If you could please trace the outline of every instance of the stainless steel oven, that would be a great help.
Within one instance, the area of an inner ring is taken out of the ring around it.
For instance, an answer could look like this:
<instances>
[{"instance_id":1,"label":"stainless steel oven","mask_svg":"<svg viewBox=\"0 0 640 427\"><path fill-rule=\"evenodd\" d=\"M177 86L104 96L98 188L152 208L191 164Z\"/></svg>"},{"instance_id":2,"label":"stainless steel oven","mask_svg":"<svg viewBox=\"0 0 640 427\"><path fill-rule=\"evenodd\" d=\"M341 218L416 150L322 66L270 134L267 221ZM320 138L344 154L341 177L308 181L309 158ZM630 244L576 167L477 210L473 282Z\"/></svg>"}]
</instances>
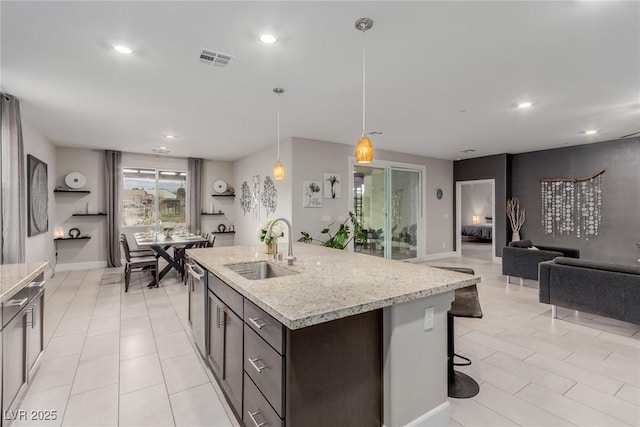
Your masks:
<instances>
[{"instance_id":1,"label":"stainless steel oven","mask_svg":"<svg viewBox=\"0 0 640 427\"><path fill-rule=\"evenodd\" d=\"M189 295L189 323L192 329L193 338L199 351L205 359L207 356L207 330L206 319L207 285L207 275L205 270L195 262L192 261L186 265L188 276L188 281L187 283Z\"/></svg>"}]
</instances>

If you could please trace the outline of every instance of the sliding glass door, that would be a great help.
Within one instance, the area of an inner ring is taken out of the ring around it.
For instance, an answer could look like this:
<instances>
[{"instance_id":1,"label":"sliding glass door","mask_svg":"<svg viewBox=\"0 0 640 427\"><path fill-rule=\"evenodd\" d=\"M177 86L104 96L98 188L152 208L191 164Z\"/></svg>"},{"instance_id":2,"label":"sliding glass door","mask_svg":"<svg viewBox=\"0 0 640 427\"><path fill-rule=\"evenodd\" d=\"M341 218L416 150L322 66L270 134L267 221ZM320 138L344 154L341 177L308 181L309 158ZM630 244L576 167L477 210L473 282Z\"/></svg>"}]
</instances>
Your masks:
<instances>
[{"instance_id":1,"label":"sliding glass door","mask_svg":"<svg viewBox=\"0 0 640 427\"><path fill-rule=\"evenodd\" d=\"M420 170L390 166L368 166L354 165L353 170L354 194L354 211L367 237L366 241L358 242L354 245L354 250L376 256L400 260L417 258L421 252L422 239L418 238L422 232L422 200L421 196L422 176Z\"/></svg>"}]
</instances>

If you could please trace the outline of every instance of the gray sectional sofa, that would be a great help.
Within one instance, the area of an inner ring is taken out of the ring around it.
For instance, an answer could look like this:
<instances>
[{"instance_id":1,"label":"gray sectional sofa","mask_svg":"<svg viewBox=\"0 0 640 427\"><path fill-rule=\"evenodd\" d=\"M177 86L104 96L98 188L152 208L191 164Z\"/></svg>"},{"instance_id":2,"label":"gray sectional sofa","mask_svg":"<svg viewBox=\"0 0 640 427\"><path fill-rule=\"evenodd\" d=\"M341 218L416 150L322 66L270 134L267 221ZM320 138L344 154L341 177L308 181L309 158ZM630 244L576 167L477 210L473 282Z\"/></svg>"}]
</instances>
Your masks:
<instances>
[{"instance_id":1,"label":"gray sectional sofa","mask_svg":"<svg viewBox=\"0 0 640 427\"><path fill-rule=\"evenodd\" d=\"M539 266L539 301L543 303L552 304L552 314L555 318L556 311L555 306L559 306L612 318L640 325L640 266L616 264L562 257L558 257L551 261L541 262Z\"/></svg>"},{"instance_id":2,"label":"gray sectional sofa","mask_svg":"<svg viewBox=\"0 0 640 427\"><path fill-rule=\"evenodd\" d=\"M551 260L557 257L563 257L580 258L580 251L576 249L559 247L535 245L535 250L531 240L521 240L519 241L510 242L508 246L503 248L502 261L502 274L507 276L507 283L510 276L533 280L538 280L538 264L541 262Z\"/></svg>"}]
</instances>

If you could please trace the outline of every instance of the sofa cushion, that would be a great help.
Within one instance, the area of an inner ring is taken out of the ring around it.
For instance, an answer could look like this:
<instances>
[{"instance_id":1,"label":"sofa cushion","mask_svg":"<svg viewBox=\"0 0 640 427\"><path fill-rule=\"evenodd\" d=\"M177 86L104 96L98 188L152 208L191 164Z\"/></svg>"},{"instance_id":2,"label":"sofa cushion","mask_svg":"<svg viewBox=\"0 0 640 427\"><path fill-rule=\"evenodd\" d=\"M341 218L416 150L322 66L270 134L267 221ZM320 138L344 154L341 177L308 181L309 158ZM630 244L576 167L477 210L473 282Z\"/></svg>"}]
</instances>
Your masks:
<instances>
[{"instance_id":1,"label":"sofa cushion","mask_svg":"<svg viewBox=\"0 0 640 427\"><path fill-rule=\"evenodd\" d=\"M554 263L563 265L607 271L614 272L640 275L640 267L631 265L611 263L579 259L563 257L558 257L554 259Z\"/></svg>"},{"instance_id":2,"label":"sofa cushion","mask_svg":"<svg viewBox=\"0 0 640 427\"><path fill-rule=\"evenodd\" d=\"M532 246L532 244L531 240L526 239L526 240L513 241L509 243L510 248L511 247L524 248L528 248Z\"/></svg>"}]
</instances>

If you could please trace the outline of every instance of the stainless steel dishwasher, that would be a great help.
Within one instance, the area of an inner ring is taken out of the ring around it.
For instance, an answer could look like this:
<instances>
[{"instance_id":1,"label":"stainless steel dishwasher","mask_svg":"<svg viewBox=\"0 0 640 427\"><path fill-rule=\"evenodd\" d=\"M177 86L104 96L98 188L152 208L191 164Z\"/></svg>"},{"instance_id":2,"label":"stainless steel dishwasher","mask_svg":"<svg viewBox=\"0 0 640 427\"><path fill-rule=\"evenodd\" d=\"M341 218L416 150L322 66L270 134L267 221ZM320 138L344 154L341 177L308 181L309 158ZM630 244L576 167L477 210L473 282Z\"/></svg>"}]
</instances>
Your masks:
<instances>
[{"instance_id":1,"label":"stainless steel dishwasher","mask_svg":"<svg viewBox=\"0 0 640 427\"><path fill-rule=\"evenodd\" d=\"M207 295L207 275L205 270L196 263L192 261L186 265L188 274L188 293L189 297L188 301L189 305L189 323L192 329L192 333L194 341L203 358L207 358L207 335L206 309Z\"/></svg>"}]
</instances>

